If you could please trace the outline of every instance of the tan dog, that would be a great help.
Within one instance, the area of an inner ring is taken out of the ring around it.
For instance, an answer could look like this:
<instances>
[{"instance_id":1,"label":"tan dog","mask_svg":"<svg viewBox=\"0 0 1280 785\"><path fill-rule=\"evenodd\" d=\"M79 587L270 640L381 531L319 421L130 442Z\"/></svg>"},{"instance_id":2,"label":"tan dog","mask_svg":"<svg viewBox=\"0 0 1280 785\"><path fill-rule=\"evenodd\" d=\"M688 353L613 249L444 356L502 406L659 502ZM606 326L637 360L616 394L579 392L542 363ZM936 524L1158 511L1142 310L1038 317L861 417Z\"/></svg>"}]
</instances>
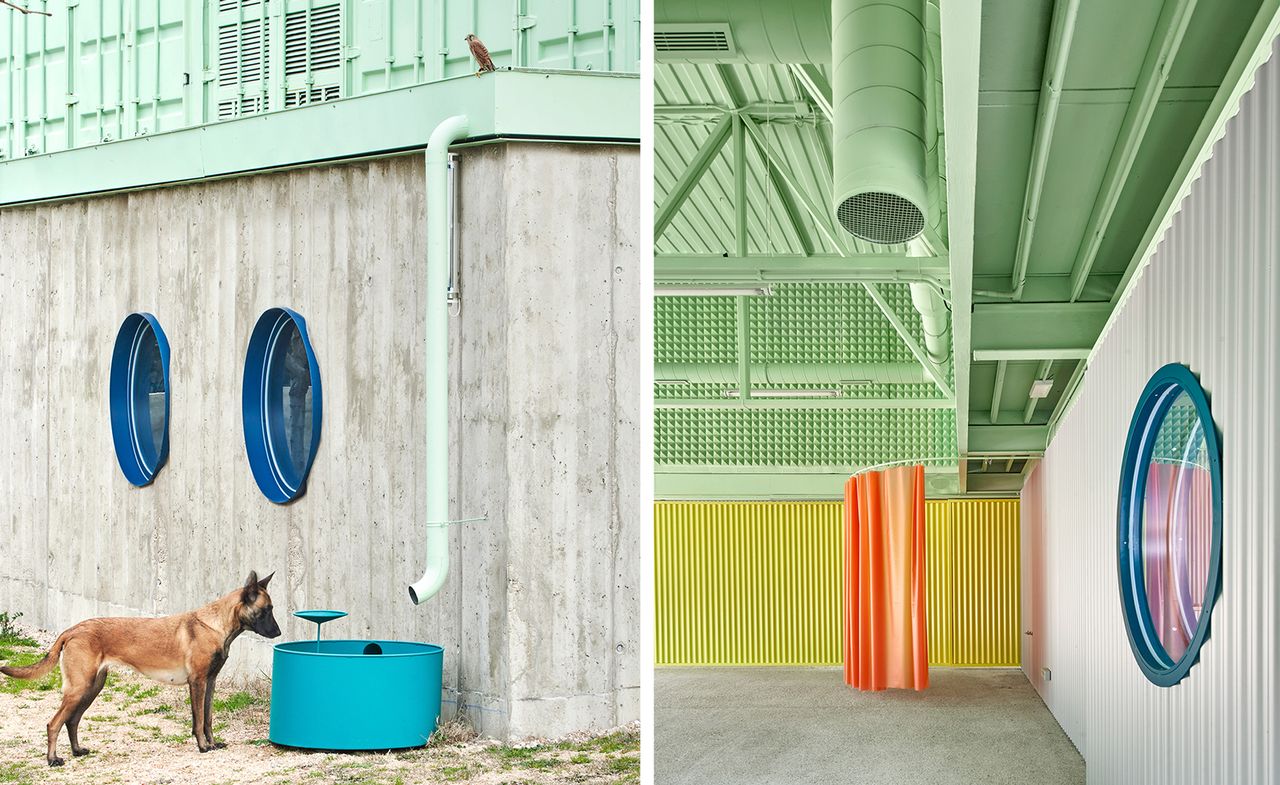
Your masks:
<instances>
[{"instance_id":1,"label":"tan dog","mask_svg":"<svg viewBox=\"0 0 1280 785\"><path fill-rule=\"evenodd\" d=\"M176 685L186 683L190 691L194 736L201 753L215 748L212 733L212 699L217 675L227 658L230 644L246 629L270 639L281 635L266 588L272 576L259 580L252 571L243 587L197 610L160 618L100 618L83 621L62 633L42 660L28 667L0 667L0 672L17 679L39 679L51 671L61 656L63 697L61 705L47 726L47 763L54 767L64 762L54 754L60 728L65 724L73 755L80 756L89 751L79 745L78 726L83 715L103 688L110 666L126 666L159 682Z\"/></svg>"}]
</instances>

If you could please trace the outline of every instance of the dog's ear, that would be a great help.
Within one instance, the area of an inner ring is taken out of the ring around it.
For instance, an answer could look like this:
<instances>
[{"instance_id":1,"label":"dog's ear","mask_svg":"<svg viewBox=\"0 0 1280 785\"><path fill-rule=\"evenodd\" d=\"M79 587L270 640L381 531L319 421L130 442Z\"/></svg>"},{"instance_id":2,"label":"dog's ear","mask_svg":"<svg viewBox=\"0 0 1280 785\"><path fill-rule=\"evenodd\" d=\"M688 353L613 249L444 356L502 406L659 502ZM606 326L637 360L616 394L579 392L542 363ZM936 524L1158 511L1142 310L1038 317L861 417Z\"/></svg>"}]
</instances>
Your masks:
<instances>
[{"instance_id":1,"label":"dog's ear","mask_svg":"<svg viewBox=\"0 0 1280 785\"><path fill-rule=\"evenodd\" d=\"M264 578L258 581L257 584L260 589L265 590L270 582L274 575L274 572Z\"/></svg>"},{"instance_id":2,"label":"dog's ear","mask_svg":"<svg viewBox=\"0 0 1280 785\"><path fill-rule=\"evenodd\" d=\"M259 588L259 582L257 576L256 571L251 571L242 589L241 596L241 602L247 606L255 602L258 596Z\"/></svg>"}]
</instances>

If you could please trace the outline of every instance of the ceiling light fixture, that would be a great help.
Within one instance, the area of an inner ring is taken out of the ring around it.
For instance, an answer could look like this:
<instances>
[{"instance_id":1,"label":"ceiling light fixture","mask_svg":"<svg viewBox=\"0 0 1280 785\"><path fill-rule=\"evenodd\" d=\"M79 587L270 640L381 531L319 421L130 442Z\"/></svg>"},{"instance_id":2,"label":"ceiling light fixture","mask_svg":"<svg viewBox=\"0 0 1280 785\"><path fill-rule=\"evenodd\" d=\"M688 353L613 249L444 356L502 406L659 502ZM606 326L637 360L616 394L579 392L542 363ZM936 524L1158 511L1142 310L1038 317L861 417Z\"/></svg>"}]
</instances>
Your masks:
<instances>
[{"instance_id":1,"label":"ceiling light fixture","mask_svg":"<svg viewBox=\"0 0 1280 785\"><path fill-rule=\"evenodd\" d=\"M754 398L779 398L783 399L792 398L801 399L824 398L837 398L842 396L841 390L831 389L798 389L794 390L782 389L751 389L750 396ZM741 398L741 392L735 388L724 390L723 394L724 398Z\"/></svg>"},{"instance_id":2,"label":"ceiling light fixture","mask_svg":"<svg viewBox=\"0 0 1280 785\"><path fill-rule=\"evenodd\" d=\"M1053 379L1038 379L1032 382L1029 394L1029 399L1042 399L1048 396L1053 386Z\"/></svg>"},{"instance_id":3,"label":"ceiling light fixture","mask_svg":"<svg viewBox=\"0 0 1280 785\"><path fill-rule=\"evenodd\" d=\"M771 286L738 287L655 286L654 291L655 296L662 297L694 297L717 296L770 296L774 293Z\"/></svg>"}]
</instances>

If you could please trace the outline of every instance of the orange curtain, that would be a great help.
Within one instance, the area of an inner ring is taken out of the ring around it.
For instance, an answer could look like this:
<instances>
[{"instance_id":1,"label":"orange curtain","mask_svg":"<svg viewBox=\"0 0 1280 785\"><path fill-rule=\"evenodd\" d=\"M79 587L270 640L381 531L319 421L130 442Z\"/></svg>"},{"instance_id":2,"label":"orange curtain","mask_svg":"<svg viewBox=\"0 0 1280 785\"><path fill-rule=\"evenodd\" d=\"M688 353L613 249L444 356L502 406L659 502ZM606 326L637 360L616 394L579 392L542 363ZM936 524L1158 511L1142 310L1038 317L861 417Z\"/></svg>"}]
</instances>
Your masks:
<instances>
[{"instance_id":1,"label":"orange curtain","mask_svg":"<svg viewBox=\"0 0 1280 785\"><path fill-rule=\"evenodd\" d=\"M862 690L881 690L888 688L924 690L928 685L925 571L925 515L924 466L916 466L864 472L846 481L844 513L845 535L845 606L844 631L845 683Z\"/></svg>"}]
</instances>

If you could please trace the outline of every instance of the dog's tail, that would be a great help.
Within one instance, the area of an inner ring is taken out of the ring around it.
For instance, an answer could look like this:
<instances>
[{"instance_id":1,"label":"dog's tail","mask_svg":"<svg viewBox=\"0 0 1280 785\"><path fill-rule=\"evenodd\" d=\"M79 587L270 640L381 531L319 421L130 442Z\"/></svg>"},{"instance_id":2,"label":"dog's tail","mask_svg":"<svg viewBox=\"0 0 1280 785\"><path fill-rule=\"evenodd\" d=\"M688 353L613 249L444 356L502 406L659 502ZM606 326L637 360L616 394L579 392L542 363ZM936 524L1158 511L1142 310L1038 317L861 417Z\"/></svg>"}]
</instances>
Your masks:
<instances>
[{"instance_id":1,"label":"dog's tail","mask_svg":"<svg viewBox=\"0 0 1280 785\"><path fill-rule=\"evenodd\" d=\"M57 665L61 651L71 630L62 633L57 639L46 655L39 661L31 665L23 667L16 667L6 666L0 667L0 672L10 677L25 680L42 678L50 672Z\"/></svg>"}]
</instances>

